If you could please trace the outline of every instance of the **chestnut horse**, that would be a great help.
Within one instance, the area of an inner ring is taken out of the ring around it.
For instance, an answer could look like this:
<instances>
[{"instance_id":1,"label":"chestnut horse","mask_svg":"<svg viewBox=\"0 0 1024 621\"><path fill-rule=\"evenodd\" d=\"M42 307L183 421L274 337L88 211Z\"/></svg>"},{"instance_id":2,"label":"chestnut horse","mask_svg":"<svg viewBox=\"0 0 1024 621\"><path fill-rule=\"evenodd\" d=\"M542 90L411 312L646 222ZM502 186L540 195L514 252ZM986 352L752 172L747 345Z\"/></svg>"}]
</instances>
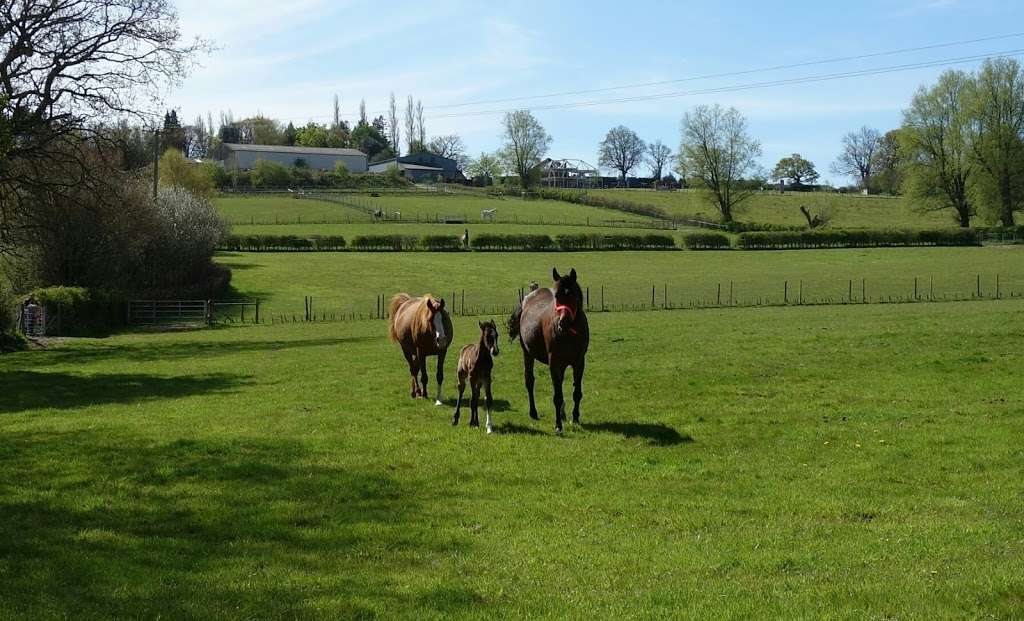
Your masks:
<instances>
[{"instance_id":1,"label":"chestnut horse","mask_svg":"<svg viewBox=\"0 0 1024 621\"><path fill-rule=\"evenodd\" d=\"M398 293L391 299L389 307L390 325L389 336L391 341L400 343L409 367L412 379L412 389L411 396L428 398L427 386L428 382L426 356L437 356L437 387L436 405L442 405L442 390L444 362L447 350L453 336L453 327L443 299L438 301L429 294L421 298L413 298L405 293ZM416 377L421 376L421 382Z\"/></svg>"},{"instance_id":2,"label":"chestnut horse","mask_svg":"<svg viewBox=\"0 0 1024 621\"><path fill-rule=\"evenodd\" d=\"M562 386L566 368L573 368L573 424L579 423L583 378L585 366L585 356L589 346L589 327L583 307L583 294L573 268L567 276L560 276L557 269L553 268L554 287L540 288L526 296L510 317L508 326L510 338L518 338L523 352L526 389L529 397L531 418L539 419L534 398L534 361L548 365L553 386L553 401L555 409L555 431L560 434L565 416Z\"/></svg>"}]
</instances>

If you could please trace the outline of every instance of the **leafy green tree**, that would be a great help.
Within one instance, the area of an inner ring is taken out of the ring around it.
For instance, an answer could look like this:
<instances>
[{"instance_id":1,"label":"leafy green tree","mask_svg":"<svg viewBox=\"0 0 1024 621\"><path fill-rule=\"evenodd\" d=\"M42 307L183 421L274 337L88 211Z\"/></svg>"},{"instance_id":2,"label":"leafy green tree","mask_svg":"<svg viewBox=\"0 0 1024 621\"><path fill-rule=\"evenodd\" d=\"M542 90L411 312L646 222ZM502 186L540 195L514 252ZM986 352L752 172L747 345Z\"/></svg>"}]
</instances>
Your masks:
<instances>
[{"instance_id":1,"label":"leafy green tree","mask_svg":"<svg viewBox=\"0 0 1024 621\"><path fill-rule=\"evenodd\" d=\"M970 120L967 108L967 91L971 78L965 72L949 70L941 75L937 83L930 88L922 87L918 89L904 115L903 122L898 138L906 160L903 190L911 202L921 209L931 211L953 209L961 227L969 227L976 208L970 199L969 188L974 179L975 165L971 155Z\"/></svg>"},{"instance_id":2,"label":"leafy green tree","mask_svg":"<svg viewBox=\"0 0 1024 621\"><path fill-rule=\"evenodd\" d=\"M162 130L160 134L161 145L165 148L172 148L184 153L186 148L186 134L184 129L181 125L175 110L171 110L165 114Z\"/></svg>"},{"instance_id":3,"label":"leafy green tree","mask_svg":"<svg viewBox=\"0 0 1024 621\"><path fill-rule=\"evenodd\" d=\"M547 153L551 140L550 136L536 118L527 110L520 110L505 114L503 125L503 144L501 155L508 169L512 170L518 176L521 187L528 190L536 181L536 169L542 157Z\"/></svg>"},{"instance_id":4,"label":"leafy green tree","mask_svg":"<svg viewBox=\"0 0 1024 621\"><path fill-rule=\"evenodd\" d=\"M278 121L261 115L257 115L238 122L237 124L241 131L241 139L243 143L263 145L285 145L285 133Z\"/></svg>"},{"instance_id":5,"label":"leafy green tree","mask_svg":"<svg viewBox=\"0 0 1024 621\"><path fill-rule=\"evenodd\" d=\"M255 187L274 188L287 187L292 179L291 173L288 167L273 161L261 159L257 159L251 174L252 185Z\"/></svg>"},{"instance_id":6,"label":"leafy green tree","mask_svg":"<svg viewBox=\"0 0 1024 621\"><path fill-rule=\"evenodd\" d=\"M289 122L284 131L284 144L288 146L292 146L296 144L297 130L292 122Z\"/></svg>"},{"instance_id":7,"label":"leafy green tree","mask_svg":"<svg viewBox=\"0 0 1024 621\"><path fill-rule=\"evenodd\" d=\"M905 167L905 156L901 148L899 138L899 130L890 130L883 135L879 141L873 166L873 176L871 180L872 189L890 195L896 195L900 193Z\"/></svg>"},{"instance_id":8,"label":"leafy green tree","mask_svg":"<svg viewBox=\"0 0 1024 621\"><path fill-rule=\"evenodd\" d=\"M360 124L351 132L350 142L352 147L364 152L370 160L375 160L377 155L389 147L387 139L381 131L374 124Z\"/></svg>"},{"instance_id":9,"label":"leafy green tree","mask_svg":"<svg viewBox=\"0 0 1024 621\"><path fill-rule=\"evenodd\" d=\"M490 185L495 183L501 177L503 170L501 159L499 154L490 154L483 152L477 158L469 160L465 170L466 174L472 179L476 180L478 179L483 181L485 185Z\"/></svg>"},{"instance_id":10,"label":"leafy green tree","mask_svg":"<svg viewBox=\"0 0 1024 621\"><path fill-rule=\"evenodd\" d=\"M726 109L717 104L713 106L701 105L684 115L682 122L682 134L679 152L681 169L701 181L707 190L712 201L719 209L723 221L731 223L737 205L750 196L754 190L753 184L744 183L744 179L756 176L761 172L757 161L761 154L760 144L749 135L745 119L735 107Z\"/></svg>"},{"instance_id":11,"label":"leafy green tree","mask_svg":"<svg viewBox=\"0 0 1024 621\"><path fill-rule=\"evenodd\" d=\"M1017 60L1003 58L985 61L977 76L970 82L969 95L972 134L970 142L973 156L978 165L978 177L975 191L991 218L1008 227L1014 225L1014 213L1024 208L1024 74Z\"/></svg>"},{"instance_id":12,"label":"leafy green tree","mask_svg":"<svg viewBox=\"0 0 1024 621\"><path fill-rule=\"evenodd\" d=\"M168 148L161 157L159 165L159 185L163 187L174 187L183 189L197 196L207 198L211 196L214 190L214 180L210 176L208 170L190 162L177 149Z\"/></svg>"},{"instance_id":13,"label":"leafy green tree","mask_svg":"<svg viewBox=\"0 0 1024 621\"><path fill-rule=\"evenodd\" d=\"M324 126L314 122L310 122L305 126L296 130L295 144L307 147L328 147L330 141L328 129Z\"/></svg>"},{"instance_id":14,"label":"leafy green tree","mask_svg":"<svg viewBox=\"0 0 1024 621\"><path fill-rule=\"evenodd\" d=\"M793 186L799 186L806 183L813 184L819 177L819 173L816 171L814 163L805 159L797 152L788 157L781 158L775 167L772 173L772 178L779 179L789 180Z\"/></svg>"}]
</instances>

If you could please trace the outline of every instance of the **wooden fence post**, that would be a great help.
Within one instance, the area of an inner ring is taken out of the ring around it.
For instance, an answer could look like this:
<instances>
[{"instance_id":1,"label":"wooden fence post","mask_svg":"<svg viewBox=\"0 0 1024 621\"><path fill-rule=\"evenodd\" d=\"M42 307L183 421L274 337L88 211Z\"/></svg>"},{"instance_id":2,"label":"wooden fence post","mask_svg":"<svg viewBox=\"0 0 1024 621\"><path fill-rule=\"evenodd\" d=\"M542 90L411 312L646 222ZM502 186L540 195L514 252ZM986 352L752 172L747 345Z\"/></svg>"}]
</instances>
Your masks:
<instances>
[{"instance_id":1,"label":"wooden fence post","mask_svg":"<svg viewBox=\"0 0 1024 621\"><path fill-rule=\"evenodd\" d=\"M784 303L788 305L788 280L784 282Z\"/></svg>"}]
</instances>

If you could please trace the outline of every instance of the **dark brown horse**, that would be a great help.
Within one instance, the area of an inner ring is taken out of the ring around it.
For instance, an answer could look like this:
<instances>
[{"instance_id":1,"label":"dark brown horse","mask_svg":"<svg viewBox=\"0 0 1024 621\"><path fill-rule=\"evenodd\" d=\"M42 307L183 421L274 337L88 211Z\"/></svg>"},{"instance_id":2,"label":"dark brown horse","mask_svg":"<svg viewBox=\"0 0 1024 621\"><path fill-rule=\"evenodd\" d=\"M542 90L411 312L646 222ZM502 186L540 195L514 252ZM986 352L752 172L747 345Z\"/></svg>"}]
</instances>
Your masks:
<instances>
[{"instance_id":1,"label":"dark brown horse","mask_svg":"<svg viewBox=\"0 0 1024 621\"><path fill-rule=\"evenodd\" d=\"M486 419L486 430L488 434L493 432L491 412L493 402L491 389L494 360L499 354L498 339L498 331L493 319L486 322L478 322L481 331L479 343L466 345L461 349L458 364L458 398L452 424L457 425L460 418L461 401L468 381L471 391L471 413L470 426L479 426L478 407L480 393L483 388L485 395Z\"/></svg>"},{"instance_id":2,"label":"dark brown horse","mask_svg":"<svg viewBox=\"0 0 1024 621\"><path fill-rule=\"evenodd\" d=\"M530 403L530 417L539 419L534 398L534 362L538 361L549 366L554 395L556 433L560 433L565 416L562 386L566 368L571 367L573 371L573 423L579 422L583 378L585 366L585 356L589 346L589 327L583 307L583 294L573 268L567 276L562 276L553 268L554 287L541 288L528 294L510 317L508 329L511 339L518 337L524 356L525 381Z\"/></svg>"},{"instance_id":3,"label":"dark brown horse","mask_svg":"<svg viewBox=\"0 0 1024 621\"><path fill-rule=\"evenodd\" d=\"M402 292L392 298L389 306L390 326L389 335L391 341L400 343L412 376L412 397L428 398L427 386L428 382L426 356L438 356L436 377L438 386L437 391L436 405L442 405L442 390L444 362L447 350L453 336L453 327L443 299L438 301L429 294L421 298L413 298Z\"/></svg>"}]
</instances>

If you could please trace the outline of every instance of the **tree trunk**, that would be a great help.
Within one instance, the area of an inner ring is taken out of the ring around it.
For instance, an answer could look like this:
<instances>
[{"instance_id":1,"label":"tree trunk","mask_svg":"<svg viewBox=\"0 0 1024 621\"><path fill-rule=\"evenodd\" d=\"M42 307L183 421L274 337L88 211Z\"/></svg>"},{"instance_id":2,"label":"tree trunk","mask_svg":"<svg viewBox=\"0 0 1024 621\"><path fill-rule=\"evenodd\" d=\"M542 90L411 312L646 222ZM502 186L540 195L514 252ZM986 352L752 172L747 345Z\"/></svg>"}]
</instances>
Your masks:
<instances>
[{"instance_id":1,"label":"tree trunk","mask_svg":"<svg viewBox=\"0 0 1024 621\"><path fill-rule=\"evenodd\" d=\"M966 205L960 205L957 209L959 220L959 226L963 228L970 228L970 215L969 210Z\"/></svg>"}]
</instances>

